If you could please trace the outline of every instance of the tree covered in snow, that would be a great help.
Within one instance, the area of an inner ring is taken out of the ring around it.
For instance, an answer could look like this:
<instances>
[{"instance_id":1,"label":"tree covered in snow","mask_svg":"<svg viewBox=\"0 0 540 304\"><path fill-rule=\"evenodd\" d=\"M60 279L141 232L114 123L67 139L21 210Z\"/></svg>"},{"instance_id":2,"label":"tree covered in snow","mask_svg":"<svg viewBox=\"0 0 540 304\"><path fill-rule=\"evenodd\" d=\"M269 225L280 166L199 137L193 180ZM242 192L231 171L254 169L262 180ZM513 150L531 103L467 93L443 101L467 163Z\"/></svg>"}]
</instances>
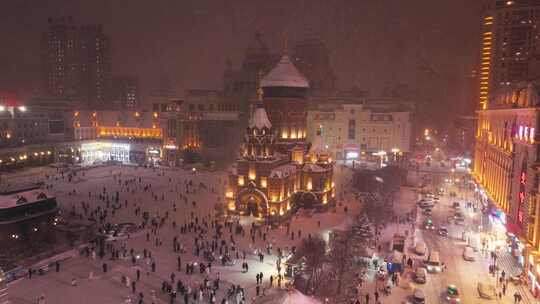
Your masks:
<instances>
[{"instance_id":1,"label":"tree covered in snow","mask_svg":"<svg viewBox=\"0 0 540 304\"><path fill-rule=\"evenodd\" d=\"M372 194L365 196L362 202L364 205L365 214L373 224L378 225L383 224L391 219L391 212L392 208L391 203L391 198L387 196L386 197L379 194Z\"/></svg>"},{"instance_id":2,"label":"tree covered in snow","mask_svg":"<svg viewBox=\"0 0 540 304\"><path fill-rule=\"evenodd\" d=\"M351 231L351 236L356 242L365 243L372 239L374 237L374 233L373 224L368 217L366 213L363 213L354 219L350 229Z\"/></svg>"},{"instance_id":3,"label":"tree covered in snow","mask_svg":"<svg viewBox=\"0 0 540 304\"><path fill-rule=\"evenodd\" d=\"M336 294L341 294L345 276L347 272L351 269L354 260L356 243L353 230L349 229L333 236L331 243L330 241L329 261L332 266L334 277L337 283L336 290Z\"/></svg>"},{"instance_id":4,"label":"tree covered in snow","mask_svg":"<svg viewBox=\"0 0 540 304\"><path fill-rule=\"evenodd\" d=\"M324 281L326 276L324 266L327 261L326 248L326 243L320 236L315 236L307 239L303 239L292 260L299 261L296 275L305 277L305 281L304 288L298 288L301 289L305 289L305 291L313 291L318 289ZM295 282L296 284L296 277Z\"/></svg>"}]
</instances>

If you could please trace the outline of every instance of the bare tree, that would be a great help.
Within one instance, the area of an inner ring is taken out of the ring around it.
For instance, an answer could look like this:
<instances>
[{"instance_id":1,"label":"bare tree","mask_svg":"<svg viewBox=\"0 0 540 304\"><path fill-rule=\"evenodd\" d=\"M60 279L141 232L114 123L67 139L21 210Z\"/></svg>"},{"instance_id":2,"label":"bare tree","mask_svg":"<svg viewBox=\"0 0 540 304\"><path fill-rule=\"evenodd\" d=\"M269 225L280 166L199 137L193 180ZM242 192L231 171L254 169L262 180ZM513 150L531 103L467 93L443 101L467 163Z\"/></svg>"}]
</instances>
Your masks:
<instances>
[{"instance_id":1,"label":"bare tree","mask_svg":"<svg viewBox=\"0 0 540 304\"><path fill-rule=\"evenodd\" d=\"M327 260L326 253L326 243L321 237L317 236L306 239L304 239L295 254L294 260L303 260L304 264L299 271L305 273L308 277L306 286L308 290L316 290L324 280L323 279L325 276L323 266Z\"/></svg>"},{"instance_id":2,"label":"bare tree","mask_svg":"<svg viewBox=\"0 0 540 304\"><path fill-rule=\"evenodd\" d=\"M329 255L329 260L334 272L337 283L337 294L341 294L343 279L345 274L349 271L351 266L353 263L355 243L352 230L348 230L338 234L333 234L333 238L330 244L331 247Z\"/></svg>"}]
</instances>

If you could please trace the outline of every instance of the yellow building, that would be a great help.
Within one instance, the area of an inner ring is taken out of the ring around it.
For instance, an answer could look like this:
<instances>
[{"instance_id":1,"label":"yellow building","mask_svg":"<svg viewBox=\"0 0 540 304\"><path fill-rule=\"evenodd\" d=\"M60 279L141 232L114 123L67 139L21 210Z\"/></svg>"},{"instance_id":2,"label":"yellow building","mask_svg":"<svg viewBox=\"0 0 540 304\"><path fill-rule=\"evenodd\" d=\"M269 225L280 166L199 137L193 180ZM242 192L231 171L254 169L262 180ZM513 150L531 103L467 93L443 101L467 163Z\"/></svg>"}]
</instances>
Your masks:
<instances>
[{"instance_id":1,"label":"yellow building","mask_svg":"<svg viewBox=\"0 0 540 304\"><path fill-rule=\"evenodd\" d=\"M387 155L391 156L395 153L410 153L411 139L411 125L410 112L391 105L384 109L373 109L366 105L360 104L321 104L313 105L308 111L308 140L313 140L322 129L322 136L332 157L338 160L360 160L384 150Z\"/></svg>"},{"instance_id":2,"label":"yellow building","mask_svg":"<svg viewBox=\"0 0 540 304\"><path fill-rule=\"evenodd\" d=\"M533 83L524 84L522 83L499 90L486 109L478 111L478 123L474 159L474 176L485 192L485 200L493 227L505 236L506 231L515 234L529 250L525 250L518 244L513 244L514 253L523 257L524 266L529 266L528 263L536 260L534 253L540 251L540 222L539 183L540 175L539 166L540 162L537 129L540 124L538 103L540 99L538 85ZM529 275L537 280L536 264L526 268L532 271Z\"/></svg>"}]
</instances>

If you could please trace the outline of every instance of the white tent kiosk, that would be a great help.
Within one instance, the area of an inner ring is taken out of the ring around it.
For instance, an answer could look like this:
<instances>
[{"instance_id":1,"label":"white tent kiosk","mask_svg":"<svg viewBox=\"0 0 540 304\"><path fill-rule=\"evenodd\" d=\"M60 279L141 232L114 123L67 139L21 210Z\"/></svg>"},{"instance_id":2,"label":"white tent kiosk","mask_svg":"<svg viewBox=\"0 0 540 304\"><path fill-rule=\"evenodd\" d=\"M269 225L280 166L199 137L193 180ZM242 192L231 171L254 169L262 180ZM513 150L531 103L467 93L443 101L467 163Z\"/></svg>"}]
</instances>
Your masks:
<instances>
[{"instance_id":1,"label":"white tent kiosk","mask_svg":"<svg viewBox=\"0 0 540 304\"><path fill-rule=\"evenodd\" d=\"M320 301L312 297L303 294L295 289L292 289L287 291L283 290L272 290L271 293L266 296L255 301L255 303L260 304L323 304Z\"/></svg>"},{"instance_id":2,"label":"white tent kiosk","mask_svg":"<svg viewBox=\"0 0 540 304\"><path fill-rule=\"evenodd\" d=\"M282 304L321 304L321 302L314 298L307 296L296 290L292 290L285 293L285 294L279 303Z\"/></svg>"}]
</instances>

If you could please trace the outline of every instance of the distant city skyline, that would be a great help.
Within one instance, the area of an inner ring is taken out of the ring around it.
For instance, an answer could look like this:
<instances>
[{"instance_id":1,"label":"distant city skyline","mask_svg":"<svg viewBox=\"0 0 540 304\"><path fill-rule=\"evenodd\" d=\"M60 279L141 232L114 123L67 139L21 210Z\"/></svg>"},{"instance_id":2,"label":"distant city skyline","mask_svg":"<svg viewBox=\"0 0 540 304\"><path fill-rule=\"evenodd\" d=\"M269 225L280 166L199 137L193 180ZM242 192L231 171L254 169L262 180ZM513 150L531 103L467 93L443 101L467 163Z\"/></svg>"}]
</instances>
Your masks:
<instances>
[{"instance_id":1,"label":"distant city skyline","mask_svg":"<svg viewBox=\"0 0 540 304\"><path fill-rule=\"evenodd\" d=\"M240 63L248 43L257 29L261 32L265 41L273 51L279 50L283 31L289 32L290 48L303 39L318 38L324 41L330 51L331 62L342 89L355 86L378 94L386 85L417 82L418 71L424 68L435 69L445 78L464 79L475 66L476 60L474 51L478 43L480 4L472 1L447 1L435 3L423 0L413 8L394 1L386 0L375 3L350 3L345 1L330 4L325 1L274 1L270 3L258 1L239 1L232 5L223 1L161 1L149 3L98 0L73 3L69 1L53 0L46 3L30 1L14 1L2 3L0 11L0 38L14 47L0 50L0 88L15 87L24 93L39 87L39 39L49 17L72 16L81 24L103 24L112 40L112 68L114 73L139 76L144 92L157 85L159 77L167 76L173 79L175 89L202 88L222 89L221 76L229 57L235 66ZM450 86L461 88L463 84L455 83Z\"/></svg>"}]
</instances>

